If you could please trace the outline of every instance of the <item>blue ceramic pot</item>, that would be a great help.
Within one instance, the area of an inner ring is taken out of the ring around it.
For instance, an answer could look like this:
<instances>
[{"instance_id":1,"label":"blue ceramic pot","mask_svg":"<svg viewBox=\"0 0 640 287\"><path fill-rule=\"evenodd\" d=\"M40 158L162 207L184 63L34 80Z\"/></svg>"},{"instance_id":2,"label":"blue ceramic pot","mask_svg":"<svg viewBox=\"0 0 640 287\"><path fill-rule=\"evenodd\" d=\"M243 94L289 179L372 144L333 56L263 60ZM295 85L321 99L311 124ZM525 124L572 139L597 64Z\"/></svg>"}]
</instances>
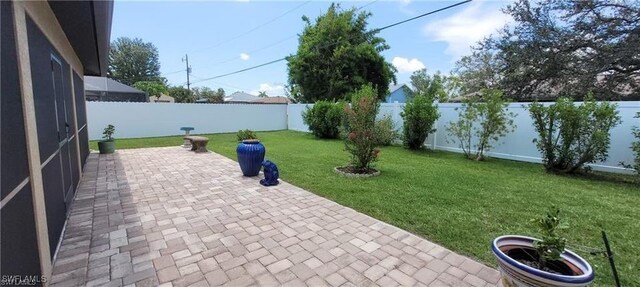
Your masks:
<instances>
[{"instance_id":1,"label":"blue ceramic pot","mask_svg":"<svg viewBox=\"0 0 640 287\"><path fill-rule=\"evenodd\" d=\"M237 156L240 167L244 176L257 176L262 166L261 164L264 159L265 153L265 147L257 140L243 140L237 147Z\"/></svg>"},{"instance_id":2,"label":"blue ceramic pot","mask_svg":"<svg viewBox=\"0 0 640 287\"><path fill-rule=\"evenodd\" d=\"M498 268L502 275L502 280L503 286L513 286L515 287L528 286L571 287L588 286L594 279L594 273L592 268L587 261L573 252L566 250L561 254L561 263L574 273L573 275L562 275L551 273L534 268L519 261L513 258L511 254L519 249L528 250L529 257L536 252L533 246L537 239L530 237L514 235L507 235L496 238L491 245L492 252L498 261Z\"/></svg>"}]
</instances>

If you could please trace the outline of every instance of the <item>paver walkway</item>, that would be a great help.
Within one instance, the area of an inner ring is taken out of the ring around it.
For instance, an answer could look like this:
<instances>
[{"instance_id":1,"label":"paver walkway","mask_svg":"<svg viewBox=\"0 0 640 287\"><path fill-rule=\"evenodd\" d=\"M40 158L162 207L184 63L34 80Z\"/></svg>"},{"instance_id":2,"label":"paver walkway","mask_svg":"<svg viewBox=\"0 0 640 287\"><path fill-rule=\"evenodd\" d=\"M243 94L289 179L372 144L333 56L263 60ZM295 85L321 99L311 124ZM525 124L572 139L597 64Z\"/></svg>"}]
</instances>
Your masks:
<instances>
[{"instance_id":1,"label":"paver walkway","mask_svg":"<svg viewBox=\"0 0 640 287\"><path fill-rule=\"evenodd\" d=\"M52 286L98 285L115 286L133 285L138 286L212 286L216 285L303 286L496 286L499 278L497 271L421 238L284 182L274 187L262 187L256 178L243 178L236 162L214 153L196 154L179 147L121 150L111 155L90 154L66 227L66 231L54 266Z\"/></svg>"}]
</instances>

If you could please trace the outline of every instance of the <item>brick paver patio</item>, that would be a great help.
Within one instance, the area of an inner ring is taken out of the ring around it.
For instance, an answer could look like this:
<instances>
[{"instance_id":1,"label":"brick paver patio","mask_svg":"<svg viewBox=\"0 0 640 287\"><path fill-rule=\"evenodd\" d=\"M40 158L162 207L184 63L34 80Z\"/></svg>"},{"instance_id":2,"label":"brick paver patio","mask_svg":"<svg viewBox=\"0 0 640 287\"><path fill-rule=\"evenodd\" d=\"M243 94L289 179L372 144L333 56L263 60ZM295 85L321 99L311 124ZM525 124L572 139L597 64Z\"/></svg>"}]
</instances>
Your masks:
<instances>
[{"instance_id":1,"label":"brick paver patio","mask_svg":"<svg viewBox=\"0 0 640 287\"><path fill-rule=\"evenodd\" d=\"M124 150L108 155L91 154L67 223L63 240L55 262L52 280L52 286L100 285L111 286L213 286L217 285L240 286L399 286L496 286L499 279L498 271L402 230L379 221L285 182L275 187L261 187L257 178L243 178L236 162L215 153L196 154L179 147Z\"/></svg>"}]
</instances>

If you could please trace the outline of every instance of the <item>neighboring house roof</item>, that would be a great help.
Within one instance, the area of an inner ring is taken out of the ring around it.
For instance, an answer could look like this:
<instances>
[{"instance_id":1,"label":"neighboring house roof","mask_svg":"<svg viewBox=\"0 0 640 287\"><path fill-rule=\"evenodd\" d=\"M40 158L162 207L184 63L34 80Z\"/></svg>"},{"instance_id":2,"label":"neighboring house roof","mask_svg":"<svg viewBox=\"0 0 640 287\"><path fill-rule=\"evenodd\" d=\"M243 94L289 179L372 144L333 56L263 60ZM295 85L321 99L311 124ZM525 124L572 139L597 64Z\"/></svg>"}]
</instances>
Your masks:
<instances>
[{"instance_id":1,"label":"neighboring house roof","mask_svg":"<svg viewBox=\"0 0 640 287\"><path fill-rule=\"evenodd\" d=\"M134 88L111 79L105 77L85 76L84 79L84 85L85 91L99 91L121 93L126 93L145 94L145 92Z\"/></svg>"},{"instance_id":2,"label":"neighboring house roof","mask_svg":"<svg viewBox=\"0 0 640 287\"><path fill-rule=\"evenodd\" d=\"M226 102L252 102L260 98L258 97L244 92L238 91L239 92L235 92L230 95L225 97L224 100Z\"/></svg>"},{"instance_id":3,"label":"neighboring house roof","mask_svg":"<svg viewBox=\"0 0 640 287\"><path fill-rule=\"evenodd\" d=\"M291 100L287 97L280 96L277 96L273 97L266 97L260 98L252 102L257 103L261 103L280 104L286 104L291 103Z\"/></svg>"},{"instance_id":4,"label":"neighboring house roof","mask_svg":"<svg viewBox=\"0 0 640 287\"><path fill-rule=\"evenodd\" d=\"M389 92L390 94L395 92L396 90L400 89L404 86L410 89L411 89L408 85L404 84L398 84L396 85L392 85L394 86L389 87L390 92Z\"/></svg>"},{"instance_id":5,"label":"neighboring house roof","mask_svg":"<svg viewBox=\"0 0 640 287\"><path fill-rule=\"evenodd\" d=\"M159 99L155 97L150 97L150 102L155 103L153 102L164 103L174 103L175 101L175 99L169 95L161 94L161 95L159 98Z\"/></svg>"}]
</instances>

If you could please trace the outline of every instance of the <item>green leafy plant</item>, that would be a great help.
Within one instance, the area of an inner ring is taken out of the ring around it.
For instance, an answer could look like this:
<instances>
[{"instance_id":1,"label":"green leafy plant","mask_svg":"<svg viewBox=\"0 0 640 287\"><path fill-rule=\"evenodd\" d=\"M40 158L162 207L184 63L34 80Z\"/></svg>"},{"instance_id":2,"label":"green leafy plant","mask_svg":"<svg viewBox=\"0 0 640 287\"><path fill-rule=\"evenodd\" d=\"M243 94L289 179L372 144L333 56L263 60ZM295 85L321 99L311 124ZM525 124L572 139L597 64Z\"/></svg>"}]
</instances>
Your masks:
<instances>
[{"instance_id":1,"label":"green leafy plant","mask_svg":"<svg viewBox=\"0 0 640 287\"><path fill-rule=\"evenodd\" d=\"M247 129L243 130L239 130L236 134L237 140L240 141L251 139L257 139L257 136L254 131Z\"/></svg>"},{"instance_id":2,"label":"green leafy plant","mask_svg":"<svg viewBox=\"0 0 640 287\"><path fill-rule=\"evenodd\" d=\"M113 125L109 124L103 131L103 139L106 141L112 141L114 140L113 137L112 137L115 132L115 128Z\"/></svg>"},{"instance_id":3,"label":"green leafy plant","mask_svg":"<svg viewBox=\"0 0 640 287\"><path fill-rule=\"evenodd\" d=\"M331 139L340 137L340 126L343 120L345 103L343 102L318 101L310 109L309 107L302 113L303 121L317 138L327 138Z\"/></svg>"},{"instance_id":4,"label":"green leafy plant","mask_svg":"<svg viewBox=\"0 0 640 287\"><path fill-rule=\"evenodd\" d=\"M378 137L381 145L386 146L393 144L393 142L399 138L398 132L395 127L395 125L391 116L387 114L380 119L376 121L375 126L376 124L376 132L378 133Z\"/></svg>"},{"instance_id":5,"label":"green leafy plant","mask_svg":"<svg viewBox=\"0 0 640 287\"><path fill-rule=\"evenodd\" d=\"M404 121L403 124L403 142L406 147L410 149L422 149L428 134L437 131L432 127L440 115L438 111L437 104L435 103L436 95L431 95L423 92L419 92L405 105L401 115Z\"/></svg>"},{"instance_id":6,"label":"green leafy plant","mask_svg":"<svg viewBox=\"0 0 640 287\"><path fill-rule=\"evenodd\" d=\"M485 151L490 150L499 139L508 133L513 131L515 127L513 119L516 114L507 111L508 101L504 99L502 92L494 89L483 89L480 94L480 100L476 97L466 98L460 109L459 117L458 121L449 123L447 127L450 136L454 138L453 143L457 140L465 156L470 159L483 160Z\"/></svg>"},{"instance_id":7,"label":"green leafy plant","mask_svg":"<svg viewBox=\"0 0 640 287\"><path fill-rule=\"evenodd\" d=\"M610 130L621 122L615 105L608 102L596 102L590 93L582 104L576 105L571 98L564 97L558 98L554 104L546 106L534 101L529 107L530 114L533 120L535 129L538 133L538 138L533 141L542 155L544 165L547 170L562 173L572 173L582 168L584 164L607 160L610 141Z\"/></svg>"},{"instance_id":8,"label":"green leafy plant","mask_svg":"<svg viewBox=\"0 0 640 287\"><path fill-rule=\"evenodd\" d=\"M553 206L544 217L543 217L532 220L540 229L542 240L535 241L533 245L538 253L538 258L539 270L549 262L560 260L561 256L565 249L567 239L559 235L560 230L569 228L567 224L560 218L560 210Z\"/></svg>"},{"instance_id":9,"label":"green leafy plant","mask_svg":"<svg viewBox=\"0 0 640 287\"><path fill-rule=\"evenodd\" d=\"M298 38L298 48L295 56L287 57L288 77L288 85L295 87L297 92L292 94L298 102L311 103L321 100L350 100L346 96L364 84L371 83L377 88L376 97L380 100L386 99L390 82L396 82L395 74L396 70L392 64L386 61L382 53L390 48L383 38L379 37L379 31L368 27L372 14L363 10L359 11L353 8L347 9L340 8L340 4L331 3L325 12L313 19L303 15L304 27Z\"/></svg>"},{"instance_id":10,"label":"green leafy plant","mask_svg":"<svg viewBox=\"0 0 640 287\"><path fill-rule=\"evenodd\" d=\"M635 159L633 164L627 164L623 162L619 164L626 168L631 168L635 169L636 173L636 174L640 176L640 126L635 126L633 127L632 128L632 132L633 136L638 140L634 142L633 142L630 148L631 148L634 154ZM640 118L640 112L637 112L634 118Z\"/></svg>"},{"instance_id":11,"label":"green leafy plant","mask_svg":"<svg viewBox=\"0 0 640 287\"><path fill-rule=\"evenodd\" d=\"M160 81L137 81L133 86L138 89L144 91L148 96L152 97L156 97L156 100L160 100L159 99L163 93L167 93L168 89L164 83Z\"/></svg>"},{"instance_id":12,"label":"green leafy plant","mask_svg":"<svg viewBox=\"0 0 640 287\"><path fill-rule=\"evenodd\" d=\"M380 133L376 131L376 117L380 105L376 97L377 91L370 85L364 85L352 94L352 101L351 106L345 106L344 136L345 148L352 156L351 163L351 167L357 173L367 173L371 171L372 165L377 159L380 150L377 148L380 144Z\"/></svg>"}]
</instances>

